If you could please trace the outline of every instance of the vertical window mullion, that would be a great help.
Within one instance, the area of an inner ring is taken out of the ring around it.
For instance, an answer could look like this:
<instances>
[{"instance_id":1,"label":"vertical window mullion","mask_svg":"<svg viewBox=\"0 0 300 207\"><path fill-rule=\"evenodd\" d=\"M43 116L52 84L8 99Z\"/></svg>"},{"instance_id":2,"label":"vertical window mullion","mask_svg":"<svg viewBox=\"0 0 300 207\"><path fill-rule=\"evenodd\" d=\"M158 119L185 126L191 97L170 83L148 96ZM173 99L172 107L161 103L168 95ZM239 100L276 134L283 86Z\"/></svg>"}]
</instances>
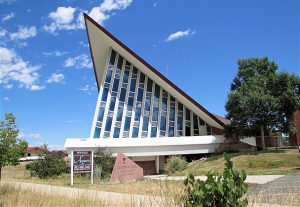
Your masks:
<instances>
[{"instance_id":1,"label":"vertical window mullion","mask_svg":"<svg viewBox=\"0 0 300 207\"><path fill-rule=\"evenodd\" d=\"M125 72L125 67L126 61L124 57L123 59L123 64L122 62L121 72L118 88L116 100L114 110L113 109L114 113L112 124L111 132L112 132L110 136L110 137L114 137L114 135L116 128L119 128L116 125L117 114L115 113L118 113L119 104L119 100L122 87L124 74ZM120 137L120 133L119 135L118 139ZM124 109L123 112L124 114Z\"/></svg>"},{"instance_id":2,"label":"vertical window mullion","mask_svg":"<svg viewBox=\"0 0 300 207\"><path fill-rule=\"evenodd\" d=\"M137 98L139 85L140 77L140 72L138 69L138 72L136 82L135 93L134 97L133 106L131 120L129 132L129 133L131 137L132 133L134 123L135 113Z\"/></svg>"},{"instance_id":3,"label":"vertical window mullion","mask_svg":"<svg viewBox=\"0 0 300 207\"><path fill-rule=\"evenodd\" d=\"M131 85L132 69L133 69L132 64L131 64L129 76L127 87L125 100L124 103L125 103L124 105L123 112L122 121L120 133L120 137L123 137L124 130L125 120L127 112L127 106L129 95L130 85Z\"/></svg>"}]
</instances>

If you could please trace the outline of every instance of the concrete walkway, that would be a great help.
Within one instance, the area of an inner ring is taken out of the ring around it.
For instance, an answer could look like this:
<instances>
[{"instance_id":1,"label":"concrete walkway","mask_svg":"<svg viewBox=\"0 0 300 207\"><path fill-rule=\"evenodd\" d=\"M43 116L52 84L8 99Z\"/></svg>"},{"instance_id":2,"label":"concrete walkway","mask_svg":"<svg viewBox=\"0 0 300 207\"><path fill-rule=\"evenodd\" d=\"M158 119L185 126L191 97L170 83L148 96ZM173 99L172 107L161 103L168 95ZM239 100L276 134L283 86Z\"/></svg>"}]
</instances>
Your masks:
<instances>
[{"instance_id":1,"label":"concrete walkway","mask_svg":"<svg viewBox=\"0 0 300 207\"><path fill-rule=\"evenodd\" d=\"M283 177L285 175L247 175L246 181L247 183L256 184L265 184L276 179ZM158 175L152 175L150 176L145 176L143 177L147 179L158 180L171 180L178 181L186 179L186 176L176 176ZM206 176L195 176L195 179L199 179L204 181L206 180Z\"/></svg>"},{"instance_id":2,"label":"concrete walkway","mask_svg":"<svg viewBox=\"0 0 300 207\"><path fill-rule=\"evenodd\" d=\"M254 202L257 202L273 204L289 204L289 206L300 206L300 172L298 172L281 177L265 184L257 186L257 187L250 190L249 195L252 195L254 199Z\"/></svg>"}]
</instances>

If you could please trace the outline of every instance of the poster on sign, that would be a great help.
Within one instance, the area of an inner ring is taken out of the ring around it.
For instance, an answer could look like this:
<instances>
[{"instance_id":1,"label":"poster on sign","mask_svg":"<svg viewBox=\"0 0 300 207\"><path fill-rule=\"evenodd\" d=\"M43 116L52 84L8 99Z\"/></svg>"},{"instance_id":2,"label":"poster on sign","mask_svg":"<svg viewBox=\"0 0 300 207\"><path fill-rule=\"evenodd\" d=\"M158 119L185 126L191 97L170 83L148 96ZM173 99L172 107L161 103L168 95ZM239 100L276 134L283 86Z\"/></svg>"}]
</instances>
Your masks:
<instances>
[{"instance_id":1,"label":"poster on sign","mask_svg":"<svg viewBox=\"0 0 300 207\"><path fill-rule=\"evenodd\" d=\"M73 185L74 177L74 173L91 173L91 184L93 184L93 151L72 151L71 170L71 185Z\"/></svg>"}]
</instances>

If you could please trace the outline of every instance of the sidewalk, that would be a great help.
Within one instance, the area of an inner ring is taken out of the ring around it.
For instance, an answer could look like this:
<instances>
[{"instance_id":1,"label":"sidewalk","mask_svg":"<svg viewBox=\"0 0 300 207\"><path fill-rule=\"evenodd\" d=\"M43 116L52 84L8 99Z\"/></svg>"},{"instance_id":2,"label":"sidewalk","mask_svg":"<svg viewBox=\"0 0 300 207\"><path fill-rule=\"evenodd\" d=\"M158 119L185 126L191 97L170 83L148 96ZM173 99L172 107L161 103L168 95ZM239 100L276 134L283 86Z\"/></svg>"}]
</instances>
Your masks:
<instances>
[{"instance_id":1,"label":"sidewalk","mask_svg":"<svg viewBox=\"0 0 300 207\"><path fill-rule=\"evenodd\" d=\"M246 182L246 183L257 184L265 184L278 178L280 178L284 176L285 175L247 175ZM152 175L150 176L145 176L143 177L147 179L158 180L169 180L178 181L186 179L186 176L176 176L158 175ZM206 180L206 176L195 176L195 179L199 179L204 181Z\"/></svg>"}]
</instances>

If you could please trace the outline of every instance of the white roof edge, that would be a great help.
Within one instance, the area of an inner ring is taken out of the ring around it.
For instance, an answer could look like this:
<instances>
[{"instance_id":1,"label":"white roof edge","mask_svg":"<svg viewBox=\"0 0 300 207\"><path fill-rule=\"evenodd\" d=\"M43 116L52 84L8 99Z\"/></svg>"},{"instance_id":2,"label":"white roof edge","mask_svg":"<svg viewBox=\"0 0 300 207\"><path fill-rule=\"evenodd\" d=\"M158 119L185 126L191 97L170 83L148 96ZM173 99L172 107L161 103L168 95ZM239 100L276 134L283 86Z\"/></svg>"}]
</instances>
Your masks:
<instances>
[{"instance_id":1,"label":"white roof edge","mask_svg":"<svg viewBox=\"0 0 300 207\"><path fill-rule=\"evenodd\" d=\"M110 148L115 147L140 147L147 146L145 147L168 146L194 145L218 144L222 143L226 138L222 135L210 135L206 136L201 136L179 137L172 137L150 138L106 138L92 139L88 138L84 139L80 138L67 138L64 147L67 148L75 148L79 147L83 148L108 147Z\"/></svg>"}]
</instances>

